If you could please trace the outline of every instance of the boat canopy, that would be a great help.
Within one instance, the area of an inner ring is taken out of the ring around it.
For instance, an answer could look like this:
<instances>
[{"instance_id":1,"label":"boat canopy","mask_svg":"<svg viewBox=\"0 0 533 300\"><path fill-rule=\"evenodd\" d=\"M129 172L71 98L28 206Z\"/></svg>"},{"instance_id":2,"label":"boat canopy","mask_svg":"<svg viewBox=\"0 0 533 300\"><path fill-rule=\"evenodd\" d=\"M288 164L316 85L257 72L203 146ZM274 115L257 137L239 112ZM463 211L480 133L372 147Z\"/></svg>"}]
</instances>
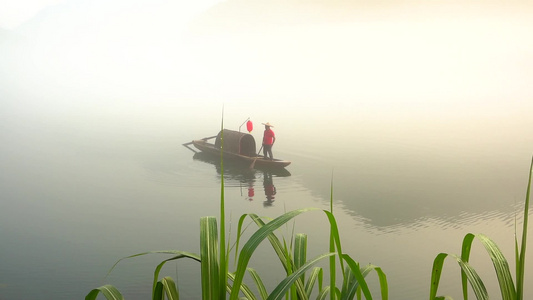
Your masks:
<instances>
[{"instance_id":1,"label":"boat canopy","mask_svg":"<svg viewBox=\"0 0 533 300\"><path fill-rule=\"evenodd\" d=\"M224 129L216 136L215 146L219 149L221 145L222 133L224 138L224 151L243 155L247 156L256 157L256 145L254 137L251 134L238 132L232 130Z\"/></svg>"}]
</instances>

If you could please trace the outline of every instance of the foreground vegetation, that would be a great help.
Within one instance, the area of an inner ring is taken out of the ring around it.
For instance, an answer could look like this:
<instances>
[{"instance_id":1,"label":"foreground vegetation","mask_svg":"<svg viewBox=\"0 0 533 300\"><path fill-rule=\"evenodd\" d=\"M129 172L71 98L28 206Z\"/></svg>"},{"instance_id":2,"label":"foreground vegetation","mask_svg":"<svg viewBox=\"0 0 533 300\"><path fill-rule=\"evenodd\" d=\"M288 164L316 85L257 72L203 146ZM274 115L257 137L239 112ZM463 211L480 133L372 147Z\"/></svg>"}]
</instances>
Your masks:
<instances>
[{"instance_id":1,"label":"foreground vegetation","mask_svg":"<svg viewBox=\"0 0 533 300\"><path fill-rule=\"evenodd\" d=\"M156 266L153 279L152 300L179 299L178 286L170 276L159 279L161 269L167 262L179 259L191 259L200 262L201 274L202 299L300 299L373 299L373 294L380 293L380 299L388 299L387 277L380 267L371 264L362 266L351 257L343 252L336 220L333 213L332 194L330 201L330 210L322 210L330 225L329 252L310 259L307 256L307 236L303 234L296 234L289 240L281 239L275 234L276 230L299 215L316 209L310 208L291 211L267 222L255 214L245 214L239 218L236 240L232 248L226 239L226 227L224 201L224 179L222 175L219 224L215 217L203 217L200 221L200 255L182 251L158 251L142 253L126 257L130 258L153 253L165 253L172 256ZM446 296L437 296L443 265L446 258L451 257L460 265L464 299L468 299L468 293L471 289L477 299L489 299L489 295L481 278L469 263L471 246L475 239L479 240L487 251L494 266L501 293L501 299L508 300L523 299L525 260L530 194L533 166L532 159L529 175L525 204L521 240L515 239L515 284L508 262L498 247L488 236L468 233L463 239L461 255L442 253L438 254L434 261L431 278L429 299L452 299ZM286 277L271 291L267 291L259 273L248 265L256 248L267 239L286 272ZM113 285L105 285L93 290L86 296L86 300L96 299L100 293L108 299L124 299L121 294ZM248 218L258 227L247 241L242 241L243 227ZM370 291L365 276L374 271L379 279L379 291ZM255 286L256 294L243 280L247 273ZM229 271L229 262L232 249L234 252L235 270ZM325 259L327 268L317 267L316 263ZM324 277L330 278L328 282L324 282Z\"/></svg>"}]
</instances>

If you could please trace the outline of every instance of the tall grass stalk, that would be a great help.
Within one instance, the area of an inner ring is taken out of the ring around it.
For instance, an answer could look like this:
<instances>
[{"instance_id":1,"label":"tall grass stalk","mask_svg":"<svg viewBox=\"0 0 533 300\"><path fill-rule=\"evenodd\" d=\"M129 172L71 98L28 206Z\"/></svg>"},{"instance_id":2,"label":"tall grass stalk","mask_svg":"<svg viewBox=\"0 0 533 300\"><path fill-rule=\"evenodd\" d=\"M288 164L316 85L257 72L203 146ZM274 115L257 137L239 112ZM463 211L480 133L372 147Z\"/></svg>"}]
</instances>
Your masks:
<instances>
[{"instance_id":1,"label":"tall grass stalk","mask_svg":"<svg viewBox=\"0 0 533 300\"><path fill-rule=\"evenodd\" d=\"M336 287L336 260L333 256L329 258L330 282L330 288L332 292L330 294L330 300L334 300L338 291ZM333 228L331 228L330 231L330 236L329 249L330 253L335 251L335 247L334 236ZM333 213L333 170L332 173L330 185L330 212Z\"/></svg>"},{"instance_id":2,"label":"tall grass stalk","mask_svg":"<svg viewBox=\"0 0 533 300\"><path fill-rule=\"evenodd\" d=\"M222 109L221 128L221 143L220 152L221 174L221 188L220 211L220 243L218 246L220 250L220 254L219 258L220 262L219 275L220 281L218 295L215 299L226 300L226 295L227 275L228 269L226 251L226 240L225 235L226 231L225 226L225 197L224 192L225 188L224 179L224 159L223 155L224 143L224 117L223 119L224 112L224 108Z\"/></svg>"},{"instance_id":3,"label":"tall grass stalk","mask_svg":"<svg viewBox=\"0 0 533 300\"><path fill-rule=\"evenodd\" d=\"M526 195L526 200L524 212L524 219L520 251L518 254L518 242L515 234L515 245L516 253L515 255L517 263L516 271L517 285L517 299L522 300L524 296L523 291L524 285L525 263L526 254L527 236L528 221L529 211L528 213L529 207L530 198L531 190L531 184L533 173L533 157L530 167L528 183Z\"/></svg>"}]
</instances>

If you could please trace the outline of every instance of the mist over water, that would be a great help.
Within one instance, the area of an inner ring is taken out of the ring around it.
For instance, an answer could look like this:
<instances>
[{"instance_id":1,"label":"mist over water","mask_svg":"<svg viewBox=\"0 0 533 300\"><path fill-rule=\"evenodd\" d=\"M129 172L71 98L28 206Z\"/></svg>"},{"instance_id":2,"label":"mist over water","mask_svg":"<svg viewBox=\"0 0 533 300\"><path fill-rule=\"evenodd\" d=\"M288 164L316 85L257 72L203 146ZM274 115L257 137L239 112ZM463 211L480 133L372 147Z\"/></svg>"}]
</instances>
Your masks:
<instances>
[{"instance_id":1,"label":"mist over water","mask_svg":"<svg viewBox=\"0 0 533 300\"><path fill-rule=\"evenodd\" d=\"M3 195L0 206L0 299L79 298L103 283L115 283L128 299L149 298L152 272L160 257L128 261L103 280L108 269L121 257L150 250L172 249L198 252L198 221L201 216L218 215L220 173L215 164L199 159L181 144L219 133L223 115L224 127L235 130L249 117L255 123L254 138L260 141L262 121L273 123L277 138L274 156L292 161L287 175L273 174L272 180L277 192L274 203L264 204L265 173L257 171L227 170L227 209L234 219L249 212L274 217L288 210L306 207L328 208L332 181L334 205L346 249L356 260L381 266L387 275L393 299L417 299L426 297L432 259L440 252L457 253L463 236L469 232L483 232L494 238L513 265L514 219L520 220L533 144L532 57L532 6L527 3L423 3L370 5L350 2L250 1L200 2L194 6L163 1L66 1L44 9L32 19L13 29L0 30L0 189ZM313 251L321 254L328 228L314 215L297 220L298 231L310 234ZM167 271L178 274L189 298L198 294L197 265L184 263ZM492 266L483 264L484 254L479 248L479 273L492 275ZM441 292L459 297L451 276ZM256 262L267 279L278 280L260 258ZM22 287L23 279L34 284L33 290ZM71 286L63 291L57 289L63 282ZM489 278L489 291L497 288ZM459 272L451 265L448 274ZM272 254L265 250L260 257Z\"/></svg>"}]
</instances>

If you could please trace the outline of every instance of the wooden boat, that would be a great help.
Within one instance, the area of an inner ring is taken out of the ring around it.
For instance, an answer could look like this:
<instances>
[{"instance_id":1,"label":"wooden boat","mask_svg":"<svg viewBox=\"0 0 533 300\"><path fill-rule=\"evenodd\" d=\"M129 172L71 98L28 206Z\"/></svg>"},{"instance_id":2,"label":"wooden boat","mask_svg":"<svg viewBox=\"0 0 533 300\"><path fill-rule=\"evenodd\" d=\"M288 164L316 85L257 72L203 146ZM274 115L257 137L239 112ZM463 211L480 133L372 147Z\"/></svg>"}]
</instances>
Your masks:
<instances>
[{"instance_id":1,"label":"wooden boat","mask_svg":"<svg viewBox=\"0 0 533 300\"><path fill-rule=\"evenodd\" d=\"M223 155L224 159L236 160L242 162L249 163L251 168L283 168L289 165L292 162L279 159L265 159L263 156L256 153L256 145L254 137L251 134L238 132L233 130L223 129L217 136L209 137L198 140L193 140L192 142L184 144L184 146L191 144L202 152L220 157L220 153L221 145L223 145ZM216 137L214 144L207 141Z\"/></svg>"},{"instance_id":2,"label":"wooden boat","mask_svg":"<svg viewBox=\"0 0 533 300\"><path fill-rule=\"evenodd\" d=\"M263 174L263 176L288 177L292 175L286 168L267 168L261 167L257 169L251 169L250 164L244 161L236 160L226 160L224 163L224 174L230 178L239 182L247 182L256 180L256 174ZM220 154L216 155L200 151L193 154L193 160L199 161L214 166L219 175L222 171L220 165Z\"/></svg>"}]
</instances>

